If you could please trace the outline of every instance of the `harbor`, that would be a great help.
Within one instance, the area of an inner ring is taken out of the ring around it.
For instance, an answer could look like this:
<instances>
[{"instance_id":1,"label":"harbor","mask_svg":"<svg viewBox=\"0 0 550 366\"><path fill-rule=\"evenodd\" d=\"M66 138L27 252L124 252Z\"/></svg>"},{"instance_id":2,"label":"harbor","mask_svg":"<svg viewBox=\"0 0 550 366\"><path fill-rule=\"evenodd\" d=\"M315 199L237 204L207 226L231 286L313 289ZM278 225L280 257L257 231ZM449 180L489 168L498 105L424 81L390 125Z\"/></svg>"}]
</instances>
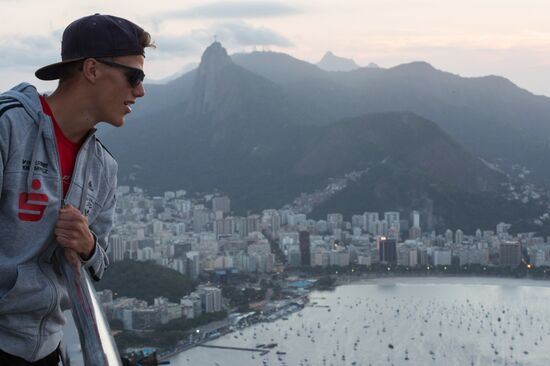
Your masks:
<instances>
[{"instance_id":1,"label":"harbor","mask_svg":"<svg viewBox=\"0 0 550 366\"><path fill-rule=\"evenodd\" d=\"M545 299L550 298L550 288L537 281L524 281L505 279L450 278L444 279L415 279L402 278L379 280L340 286L334 292L322 293L326 299L316 299L317 305L330 306L331 312L322 307L306 306L302 311L288 315L288 320L257 323L234 334L224 335L206 344L216 346L254 349L257 345L277 344L271 352L261 355L257 352L241 352L229 349L196 347L174 357L171 364L179 366L222 364L226 366L287 365L308 366L373 365L437 365L442 363L459 366L510 365L545 366L549 363L546 351L550 346L550 313ZM311 297L319 297L320 293L314 292Z\"/></svg>"}]
</instances>

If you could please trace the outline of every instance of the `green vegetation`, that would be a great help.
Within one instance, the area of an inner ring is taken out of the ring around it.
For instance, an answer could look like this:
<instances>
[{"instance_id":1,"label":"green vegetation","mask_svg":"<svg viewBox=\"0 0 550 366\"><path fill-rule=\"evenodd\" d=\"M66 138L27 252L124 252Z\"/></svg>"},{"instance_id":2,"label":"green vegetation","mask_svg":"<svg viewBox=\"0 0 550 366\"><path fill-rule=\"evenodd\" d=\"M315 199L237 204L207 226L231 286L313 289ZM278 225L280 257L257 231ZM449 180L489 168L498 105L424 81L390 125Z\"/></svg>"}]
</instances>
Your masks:
<instances>
[{"instance_id":1,"label":"green vegetation","mask_svg":"<svg viewBox=\"0 0 550 366\"><path fill-rule=\"evenodd\" d=\"M199 326L207 324L211 322L225 319L228 316L226 311L204 314L194 319L188 319L182 318L174 320L166 324L160 326L155 331L140 333L129 331L124 331L115 335L115 340L120 351L127 348L140 347L154 347L162 350L171 348L177 345L182 340L186 339L189 331Z\"/></svg>"},{"instance_id":2,"label":"green vegetation","mask_svg":"<svg viewBox=\"0 0 550 366\"><path fill-rule=\"evenodd\" d=\"M320 278L316 283L316 288L319 290L328 290L333 289L337 279L328 275Z\"/></svg>"},{"instance_id":3,"label":"green vegetation","mask_svg":"<svg viewBox=\"0 0 550 366\"><path fill-rule=\"evenodd\" d=\"M531 202L527 204L516 201L509 201L501 197L502 192L471 192L442 181L437 181L428 175L403 164L387 163L372 168L366 175L315 208L311 215L314 219L325 219L327 213L338 212L349 218L353 214L364 212L366 207L371 211L400 211L405 214L414 209L420 210L422 216L432 215L435 231L442 232L448 228L453 230L460 229L467 233L473 233L478 228L494 228L500 221L512 224L512 232L536 232L541 236L549 230L533 224L533 220L545 212L544 204Z\"/></svg>"},{"instance_id":4,"label":"green vegetation","mask_svg":"<svg viewBox=\"0 0 550 366\"><path fill-rule=\"evenodd\" d=\"M227 317L227 313L224 309L223 311L202 314L201 316L193 319L180 318L158 327L158 331L187 331L200 326L208 323L225 319Z\"/></svg>"},{"instance_id":5,"label":"green vegetation","mask_svg":"<svg viewBox=\"0 0 550 366\"><path fill-rule=\"evenodd\" d=\"M117 296L133 297L144 300L151 304L156 297L167 297L170 301L179 303L180 298L194 291L196 285L192 280L176 271L156 264L152 262L138 262L126 260L127 261L117 262L110 266L100 282L95 283L96 290L110 289Z\"/></svg>"},{"instance_id":6,"label":"green vegetation","mask_svg":"<svg viewBox=\"0 0 550 366\"><path fill-rule=\"evenodd\" d=\"M244 312L248 311L249 307L248 308L249 303L254 302L260 301L264 299L267 288L265 287L259 290L251 288L238 288L231 286L222 286L222 296L229 299L232 307L237 307L239 312Z\"/></svg>"}]
</instances>

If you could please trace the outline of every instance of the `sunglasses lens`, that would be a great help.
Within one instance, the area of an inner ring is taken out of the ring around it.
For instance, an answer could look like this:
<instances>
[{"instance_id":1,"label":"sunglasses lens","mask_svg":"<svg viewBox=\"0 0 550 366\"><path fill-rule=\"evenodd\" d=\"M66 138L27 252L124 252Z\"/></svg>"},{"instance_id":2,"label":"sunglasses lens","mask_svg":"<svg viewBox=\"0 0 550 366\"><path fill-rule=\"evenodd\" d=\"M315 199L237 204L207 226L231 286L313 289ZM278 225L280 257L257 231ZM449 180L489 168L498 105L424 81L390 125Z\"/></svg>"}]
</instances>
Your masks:
<instances>
[{"instance_id":1,"label":"sunglasses lens","mask_svg":"<svg viewBox=\"0 0 550 366\"><path fill-rule=\"evenodd\" d=\"M142 70L138 70L136 69L129 73L127 76L129 84L134 88L138 86L139 84L143 82L145 76L143 71Z\"/></svg>"}]
</instances>

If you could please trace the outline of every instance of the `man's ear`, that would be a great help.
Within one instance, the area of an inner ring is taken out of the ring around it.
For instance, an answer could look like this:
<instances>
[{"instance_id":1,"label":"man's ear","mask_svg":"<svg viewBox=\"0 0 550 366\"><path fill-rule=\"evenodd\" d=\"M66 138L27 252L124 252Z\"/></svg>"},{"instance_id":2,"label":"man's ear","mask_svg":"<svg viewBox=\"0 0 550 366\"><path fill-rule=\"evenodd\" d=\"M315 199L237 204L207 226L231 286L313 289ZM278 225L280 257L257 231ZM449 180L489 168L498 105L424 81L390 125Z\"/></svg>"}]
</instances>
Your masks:
<instances>
[{"instance_id":1,"label":"man's ear","mask_svg":"<svg viewBox=\"0 0 550 366\"><path fill-rule=\"evenodd\" d=\"M85 59L82 65L82 73L85 78L91 83L94 84L96 81L99 75L97 67L98 62L95 59L91 58L87 58L89 59Z\"/></svg>"}]
</instances>

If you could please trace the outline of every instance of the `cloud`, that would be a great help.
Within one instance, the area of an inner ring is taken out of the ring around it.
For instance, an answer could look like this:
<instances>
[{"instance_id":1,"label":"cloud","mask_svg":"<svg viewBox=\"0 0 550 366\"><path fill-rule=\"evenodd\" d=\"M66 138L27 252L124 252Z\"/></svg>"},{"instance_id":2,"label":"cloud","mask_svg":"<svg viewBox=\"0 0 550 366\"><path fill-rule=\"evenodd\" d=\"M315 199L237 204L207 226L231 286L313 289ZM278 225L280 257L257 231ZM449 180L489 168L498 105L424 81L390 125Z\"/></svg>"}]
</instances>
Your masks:
<instances>
[{"instance_id":1,"label":"cloud","mask_svg":"<svg viewBox=\"0 0 550 366\"><path fill-rule=\"evenodd\" d=\"M174 57L190 55L201 51L202 46L190 37L180 36L158 36L153 39L157 48L155 49L145 51L148 58L156 59L166 57Z\"/></svg>"},{"instance_id":2,"label":"cloud","mask_svg":"<svg viewBox=\"0 0 550 366\"><path fill-rule=\"evenodd\" d=\"M226 22L217 24L210 27L208 29L196 30L192 32L192 37L196 39L201 43L211 42L215 37L223 44L228 44L232 46L273 46L290 47L294 44L285 37L268 28L262 27L254 27L242 22L237 21L235 22Z\"/></svg>"},{"instance_id":3,"label":"cloud","mask_svg":"<svg viewBox=\"0 0 550 366\"><path fill-rule=\"evenodd\" d=\"M13 36L9 38L0 39L0 48L2 51L2 56L0 59L0 66L3 67L40 67L61 60L60 43L59 39L53 36Z\"/></svg>"},{"instance_id":4,"label":"cloud","mask_svg":"<svg viewBox=\"0 0 550 366\"><path fill-rule=\"evenodd\" d=\"M275 17L293 15L303 12L298 9L281 3L273 2L219 2L211 4L193 7L185 10L168 12L159 14L153 17L156 22L161 22L168 19L193 18L246 18L258 18Z\"/></svg>"}]
</instances>

